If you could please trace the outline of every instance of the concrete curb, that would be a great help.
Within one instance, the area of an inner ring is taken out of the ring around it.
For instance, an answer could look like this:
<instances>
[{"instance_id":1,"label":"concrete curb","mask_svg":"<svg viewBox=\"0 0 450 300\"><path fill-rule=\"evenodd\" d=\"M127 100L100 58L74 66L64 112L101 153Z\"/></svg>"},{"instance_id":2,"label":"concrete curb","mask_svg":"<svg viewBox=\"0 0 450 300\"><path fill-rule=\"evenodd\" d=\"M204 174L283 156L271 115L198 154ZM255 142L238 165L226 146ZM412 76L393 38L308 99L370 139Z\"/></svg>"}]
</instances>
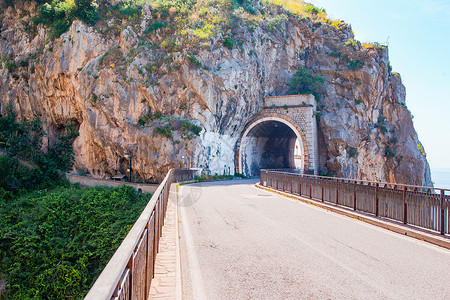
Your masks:
<instances>
[{"instance_id":1,"label":"concrete curb","mask_svg":"<svg viewBox=\"0 0 450 300\"><path fill-rule=\"evenodd\" d=\"M258 188L284 196L324 209L349 217L362 221L366 223L392 231L400 234L405 235L430 243L450 250L450 237L442 235L409 225L407 225L391 220L379 218L336 205L322 202L317 200L310 199L262 186L258 182L254 185Z\"/></svg>"}]
</instances>

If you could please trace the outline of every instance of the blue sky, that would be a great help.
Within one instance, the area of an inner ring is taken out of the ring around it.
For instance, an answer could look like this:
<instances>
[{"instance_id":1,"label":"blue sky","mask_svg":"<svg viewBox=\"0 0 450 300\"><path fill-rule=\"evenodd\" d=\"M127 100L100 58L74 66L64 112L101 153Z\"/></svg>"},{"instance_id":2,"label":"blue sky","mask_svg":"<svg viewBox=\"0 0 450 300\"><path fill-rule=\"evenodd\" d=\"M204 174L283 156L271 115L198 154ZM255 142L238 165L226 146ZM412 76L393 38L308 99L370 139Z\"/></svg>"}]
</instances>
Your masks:
<instances>
[{"instance_id":1,"label":"blue sky","mask_svg":"<svg viewBox=\"0 0 450 300\"><path fill-rule=\"evenodd\" d=\"M390 60L394 72L400 73L407 92L406 104L414 116L413 122L420 139L424 146L427 153L427 157L432 169L445 168L450 168L450 18L450 0L389 0L366 1L348 0L310 0L313 5L326 9L328 15L333 19L340 19L352 25L356 38L362 42L373 42L388 43Z\"/></svg>"}]
</instances>

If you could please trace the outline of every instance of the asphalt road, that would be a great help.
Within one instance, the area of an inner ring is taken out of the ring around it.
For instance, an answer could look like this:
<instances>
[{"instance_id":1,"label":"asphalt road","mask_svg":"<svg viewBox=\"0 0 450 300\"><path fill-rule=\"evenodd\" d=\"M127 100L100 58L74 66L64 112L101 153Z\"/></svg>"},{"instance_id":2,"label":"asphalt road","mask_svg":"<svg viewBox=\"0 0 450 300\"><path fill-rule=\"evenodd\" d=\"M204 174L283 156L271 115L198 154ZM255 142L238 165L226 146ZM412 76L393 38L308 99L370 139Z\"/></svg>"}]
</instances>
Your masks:
<instances>
[{"instance_id":1,"label":"asphalt road","mask_svg":"<svg viewBox=\"0 0 450 300\"><path fill-rule=\"evenodd\" d=\"M291 199L258 189L254 186L255 180L235 180L187 185L180 187L179 205L181 261L183 294L184 299L395 299L450 299L450 251L409 237L398 234Z\"/></svg>"}]
</instances>

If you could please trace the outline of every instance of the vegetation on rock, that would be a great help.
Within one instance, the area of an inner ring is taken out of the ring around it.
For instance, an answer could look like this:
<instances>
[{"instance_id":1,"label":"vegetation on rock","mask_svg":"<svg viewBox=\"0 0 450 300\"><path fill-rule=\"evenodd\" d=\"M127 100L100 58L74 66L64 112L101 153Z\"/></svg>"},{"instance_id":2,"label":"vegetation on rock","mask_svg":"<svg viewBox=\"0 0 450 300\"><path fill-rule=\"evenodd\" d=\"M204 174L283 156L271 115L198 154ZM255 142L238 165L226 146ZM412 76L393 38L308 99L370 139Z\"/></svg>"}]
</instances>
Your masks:
<instances>
[{"instance_id":1,"label":"vegetation on rock","mask_svg":"<svg viewBox=\"0 0 450 300\"><path fill-rule=\"evenodd\" d=\"M131 187L111 188L81 188L77 186L71 186L65 181L60 179L60 172L68 171L73 161L72 141L78 134L72 124L66 124L55 142L49 146L47 151L42 151L42 138L44 134L41 128L41 121L36 118L29 121L17 122L14 110L8 105L5 115L0 117L0 148L5 154L0 154L0 280L6 280L6 291L2 292L0 299L82 299L106 264L150 198L149 194L137 194Z\"/></svg>"},{"instance_id":2,"label":"vegetation on rock","mask_svg":"<svg viewBox=\"0 0 450 300\"><path fill-rule=\"evenodd\" d=\"M4 116L0 116L0 149L7 151L12 157L3 157L0 161L0 167L2 171L0 183L0 190L12 191L16 192L22 189L31 189L39 185L51 185L53 181L59 180L59 172L64 172L69 170L73 163L73 155L72 142L78 135L73 123L68 123L63 125L63 129L53 144L49 145L47 151L44 151L42 145L42 139L45 134L41 127L42 122L37 117L29 121L15 122L16 114L11 105L8 105ZM19 159L31 160L33 168L30 170L19 164Z\"/></svg>"},{"instance_id":3,"label":"vegetation on rock","mask_svg":"<svg viewBox=\"0 0 450 300\"><path fill-rule=\"evenodd\" d=\"M361 43L356 41L350 26L339 20L330 20L324 10L297 0L187 0L57 1L38 1L38 6L14 4L15 8L3 10L1 16L6 29L1 32L5 47L1 55L3 75L5 101L16 101L14 96L28 90L28 98L18 96L24 115L32 115L29 110L46 89L51 92L45 103L59 107L53 111L40 111L47 126L55 126L54 120L76 120L82 131L82 139L77 145L77 168L87 172L111 175L121 160L120 155L129 146L138 148L136 172L144 178L163 178L154 169L164 170L160 162L163 155L175 167L178 154L183 151L195 156L204 167L220 168L216 158L206 164L207 149L216 147L223 141L207 140L207 133L194 143L180 140L194 138L198 135L187 126L182 127L180 121L184 120L193 124L206 123L204 129L219 136L234 138L257 111L264 97L293 93L311 93L321 97L314 114L318 121L318 131L324 134L326 151L320 159L324 172L332 171L339 176L374 176L369 172L359 172L365 161L388 161L377 173L376 178L386 178L400 169L408 170L406 163L395 165L395 159L405 153L410 146L390 145L390 149L397 150L394 159L385 159L385 145L395 132L409 132L408 143L416 146L417 136L411 126L393 122L391 112L406 120L411 116L396 104L405 102L400 76L391 72L386 46L376 43ZM340 159L354 152L345 151L346 144L358 148L356 167L349 167L349 160ZM52 39L51 30L58 34L75 19L83 20L86 24L78 22L59 38ZM343 128L347 135L337 136L335 127ZM406 155L404 161L415 161L416 154ZM155 118L150 112L160 111L164 119ZM29 20L42 18L32 29ZM385 123L376 121L378 115L387 116ZM85 149L96 153L86 160ZM107 136L123 136L122 140L109 140ZM232 164L232 158L221 156ZM80 47L88 48L80 55ZM64 87L59 84L69 78ZM96 16L92 22L87 16ZM165 147L167 141L174 147ZM376 159L368 156L375 152ZM90 13L79 12L84 8Z\"/></svg>"},{"instance_id":4,"label":"vegetation on rock","mask_svg":"<svg viewBox=\"0 0 450 300\"><path fill-rule=\"evenodd\" d=\"M292 94L313 94L318 100L319 98L320 87L325 81L325 79L317 75L311 73L303 67L299 66L297 71L294 75L289 83L290 90L288 91Z\"/></svg>"},{"instance_id":5,"label":"vegetation on rock","mask_svg":"<svg viewBox=\"0 0 450 300\"><path fill-rule=\"evenodd\" d=\"M187 139L190 140L196 136L199 136L203 128L194 124L188 120L170 116L164 116L161 112L157 112L153 113L150 112L139 118L138 123L139 126L156 126L156 132L162 136L171 139L173 139L172 131L178 131L183 139Z\"/></svg>"}]
</instances>

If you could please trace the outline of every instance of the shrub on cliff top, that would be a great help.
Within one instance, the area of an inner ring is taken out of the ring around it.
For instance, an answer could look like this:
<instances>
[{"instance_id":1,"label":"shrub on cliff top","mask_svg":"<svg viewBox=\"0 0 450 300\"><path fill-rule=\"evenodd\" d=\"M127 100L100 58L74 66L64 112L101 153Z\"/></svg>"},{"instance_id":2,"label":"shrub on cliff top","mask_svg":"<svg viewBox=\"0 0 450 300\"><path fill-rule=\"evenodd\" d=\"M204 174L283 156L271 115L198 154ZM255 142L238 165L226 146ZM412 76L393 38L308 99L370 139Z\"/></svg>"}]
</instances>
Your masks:
<instances>
[{"instance_id":1,"label":"shrub on cliff top","mask_svg":"<svg viewBox=\"0 0 450 300\"><path fill-rule=\"evenodd\" d=\"M95 0L75 0L76 8L76 16L88 24L92 26L93 25L98 21L98 16L97 11L98 5L97 5Z\"/></svg>"},{"instance_id":2,"label":"shrub on cliff top","mask_svg":"<svg viewBox=\"0 0 450 300\"><path fill-rule=\"evenodd\" d=\"M311 4L306 4L306 8L305 6L304 11L312 14L317 15L320 11L321 13L321 9L318 8Z\"/></svg>"},{"instance_id":3,"label":"shrub on cliff top","mask_svg":"<svg viewBox=\"0 0 450 300\"><path fill-rule=\"evenodd\" d=\"M320 87L325 81L325 79L317 75L311 73L303 67L299 65L299 68L289 83L289 88L290 86L289 92L292 94L313 94L319 100L319 93Z\"/></svg>"},{"instance_id":4,"label":"shrub on cliff top","mask_svg":"<svg viewBox=\"0 0 450 300\"><path fill-rule=\"evenodd\" d=\"M351 38L346 41L348 42L345 42L345 45L350 46L354 48L356 48L358 46L358 42L352 38Z\"/></svg>"},{"instance_id":5,"label":"shrub on cliff top","mask_svg":"<svg viewBox=\"0 0 450 300\"><path fill-rule=\"evenodd\" d=\"M89 25L94 25L98 20L97 10L98 6L95 1L91 0L55 0L51 1L47 1L39 7L39 13L34 20L35 23L50 26L50 38L56 38L68 30L71 25L73 20L77 18L83 21Z\"/></svg>"}]
</instances>

